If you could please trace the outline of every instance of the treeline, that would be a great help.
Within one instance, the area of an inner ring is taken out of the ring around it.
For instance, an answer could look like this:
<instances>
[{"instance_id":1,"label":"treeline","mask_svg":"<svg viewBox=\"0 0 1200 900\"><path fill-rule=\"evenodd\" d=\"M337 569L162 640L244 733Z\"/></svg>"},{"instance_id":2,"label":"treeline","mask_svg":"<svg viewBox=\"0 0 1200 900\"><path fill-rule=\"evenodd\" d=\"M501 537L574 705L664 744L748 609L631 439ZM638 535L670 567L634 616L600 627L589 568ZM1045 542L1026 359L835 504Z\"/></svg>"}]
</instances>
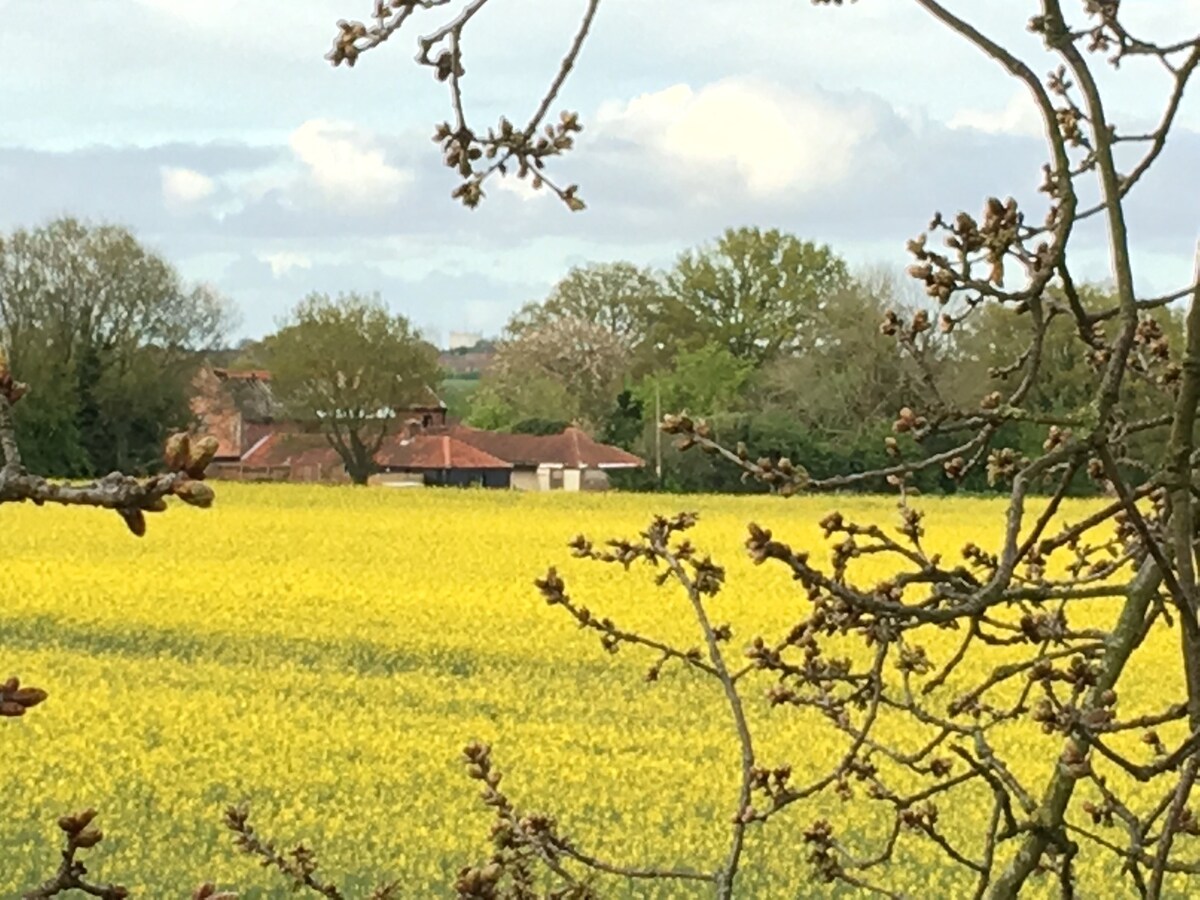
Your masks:
<instances>
[{"instance_id":1,"label":"treeline","mask_svg":"<svg viewBox=\"0 0 1200 900\"><path fill-rule=\"evenodd\" d=\"M742 227L683 254L667 272L617 261L572 268L544 301L521 308L507 323L485 375L452 400L452 410L482 428L552 434L571 422L648 460L646 469L616 476L622 488L685 491L749 491L734 468L700 453L680 453L655 427L662 414L683 411L707 419L725 445L744 444L755 457L791 458L819 478L880 468L904 454L912 436L893 431L900 410L974 410L1021 372L1036 333L1029 316L981 303L948 322L917 280L902 272L854 271L830 248L775 230ZM171 265L117 225L90 226L70 218L0 236L0 339L13 367L37 392L39 401L16 408L26 463L37 471L69 477L155 470L165 435L191 423L191 379L204 358L274 369L279 398L291 416L337 423L334 443L359 481L370 474L372 450L390 425L375 412L411 401L437 377L434 351L404 317L391 315L378 298L314 295L299 304L279 333L218 353L232 323L229 305L209 287L186 285ZM1039 454L1053 424L1082 420L1100 351L1077 339L1061 298L1050 297L1039 381L992 443L1018 456ZM1165 307L1146 312L1137 353L1162 356L1181 347L1182 322ZM913 479L922 491L988 490L985 466L958 484L934 467ZM1153 392L1136 380L1122 412L1130 422L1154 415ZM1097 286L1083 286L1071 299L1104 320L1113 299ZM932 436L924 449L950 448L957 435ZM885 325L890 313L909 323L903 330ZM1075 489L1092 489L1083 472ZM913 336L913 318L929 323Z\"/></svg>"},{"instance_id":2,"label":"treeline","mask_svg":"<svg viewBox=\"0 0 1200 900\"><path fill-rule=\"evenodd\" d=\"M734 467L697 452L681 453L655 433L659 414L682 411L707 418L727 447L743 442L753 455L799 461L817 478L885 467L908 438L892 429L901 409L979 409L990 393L1004 388L1032 349L1034 327L1028 316L981 303L961 320L941 319L937 304L907 272L854 271L832 249L777 230L729 229L715 241L682 254L670 271L656 271L620 261L573 268L543 302L526 306L507 322L494 361L466 406L469 421L482 427L519 431L554 431L572 421L648 460L646 470L621 478L626 488L678 491L749 491ZM1042 376L1022 406L1023 420L1005 425L994 444L1031 457L1041 452L1052 424L1080 416L1098 362L1050 297L1050 325L1041 352ZM912 482L923 491L989 490L985 466L958 484L936 467L920 473ZM1149 327L1155 353L1180 346L1182 322L1171 310L1155 310ZM1079 287L1077 301L1097 313L1113 305L1103 288ZM915 337L884 325L891 311L910 323L916 315L930 324ZM1126 415L1152 414L1152 394L1147 389L1141 411L1137 395ZM927 438L925 449L954 446L953 436ZM1092 490L1086 474L1079 475L1077 492ZM655 470L661 443L661 480Z\"/></svg>"},{"instance_id":3,"label":"treeline","mask_svg":"<svg viewBox=\"0 0 1200 900\"><path fill-rule=\"evenodd\" d=\"M223 340L230 323L229 305L209 287L186 285L168 261L140 244L129 230L112 225L92 226L67 217L35 229L0 235L0 344L6 349L12 370L33 387L38 401L14 407L25 464L33 471L69 477L102 475L118 469L138 473L157 468L166 433L190 423L189 386L201 352Z\"/></svg>"}]
</instances>

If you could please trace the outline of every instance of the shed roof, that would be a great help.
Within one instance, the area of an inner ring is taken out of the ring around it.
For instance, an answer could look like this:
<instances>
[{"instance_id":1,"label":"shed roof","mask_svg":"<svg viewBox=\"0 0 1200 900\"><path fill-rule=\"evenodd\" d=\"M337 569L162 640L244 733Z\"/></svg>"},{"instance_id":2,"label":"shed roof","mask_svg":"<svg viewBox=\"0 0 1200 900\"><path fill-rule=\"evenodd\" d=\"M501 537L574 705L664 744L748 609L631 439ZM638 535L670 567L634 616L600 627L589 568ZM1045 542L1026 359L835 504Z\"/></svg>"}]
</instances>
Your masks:
<instances>
[{"instance_id":1,"label":"shed roof","mask_svg":"<svg viewBox=\"0 0 1200 900\"><path fill-rule=\"evenodd\" d=\"M305 462L325 461L324 454L331 454L334 460L338 458L336 453L322 434L276 431L263 438L242 457L242 463L248 466L256 467L281 466L299 463L303 457Z\"/></svg>"},{"instance_id":2,"label":"shed roof","mask_svg":"<svg viewBox=\"0 0 1200 900\"><path fill-rule=\"evenodd\" d=\"M581 429L572 426L555 435L532 435L487 431L456 424L450 428L450 434L459 440L518 466L559 465L568 468L636 468L645 464L642 459L619 448L596 441Z\"/></svg>"},{"instance_id":3,"label":"shed roof","mask_svg":"<svg viewBox=\"0 0 1200 900\"><path fill-rule=\"evenodd\" d=\"M416 469L512 469L512 464L455 438L447 434L422 434L406 439L394 436L386 440L375 460L382 466L389 468Z\"/></svg>"}]
</instances>

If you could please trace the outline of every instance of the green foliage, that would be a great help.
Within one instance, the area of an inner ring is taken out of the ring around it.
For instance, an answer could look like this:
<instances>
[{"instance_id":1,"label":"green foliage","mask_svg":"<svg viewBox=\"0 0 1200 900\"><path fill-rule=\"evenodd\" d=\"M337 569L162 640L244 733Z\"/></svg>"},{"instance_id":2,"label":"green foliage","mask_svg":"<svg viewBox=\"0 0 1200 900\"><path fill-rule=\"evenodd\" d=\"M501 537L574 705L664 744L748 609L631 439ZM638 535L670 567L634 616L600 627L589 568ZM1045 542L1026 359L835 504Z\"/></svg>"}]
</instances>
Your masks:
<instances>
[{"instance_id":1,"label":"green foliage","mask_svg":"<svg viewBox=\"0 0 1200 900\"><path fill-rule=\"evenodd\" d=\"M630 374L646 371L647 342L654 322L661 314L664 286L659 274L626 262L589 264L571 269L543 302L526 305L510 318L492 364L483 376L481 389L472 397L468 421L480 427L512 430L528 419L584 423L598 433L608 430L617 398Z\"/></svg>"},{"instance_id":2,"label":"green foliage","mask_svg":"<svg viewBox=\"0 0 1200 900\"><path fill-rule=\"evenodd\" d=\"M328 295L313 293L299 304L281 329L264 342L278 397L293 417L317 422L345 463L347 471L356 483L363 483L375 471L374 455L395 425L394 411L422 401L438 378L437 351L424 341L405 317L391 314L378 298L350 293L331 299Z\"/></svg>"},{"instance_id":3,"label":"green foliage","mask_svg":"<svg viewBox=\"0 0 1200 900\"><path fill-rule=\"evenodd\" d=\"M534 373L522 378L514 377L498 383L494 378L485 377L470 399L468 423L476 427L494 430L509 431L519 422L535 418L554 419L570 421L576 417L579 407L564 385L549 376Z\"/></svg>"},{"instance_id":4,"label":"green foliage","mask_svg":"<svg viewBox=\"0 0 1200 900\"><path fill-rule=\"evenodd\" d=\"M675 356L672 368L660 374L651 375L644 379L633 393L644 409L653 409L656 401L656 390L660 393L661 407L664 411L692 411L697 415L718 416L735 409L757 369L752 361L739 357L722 345L709 343L692 350L683 350Z\"/></svg>"},{"instance_id":5,"label":"green foliage","mask_svg":"<svg viewBox=\"0 0 1200 900\"><path fill-rule=\"evenodd\" d=\"M606 418L604 427L599 434L601 441L626 449L633 449L646 430L646 416L654 414L653 407L649 407L649 412L633 391L626 389L619 394L612 410Z\"/></svg>"},{"instance_id":6,"label":"green foliage","mask_svg":"<svg viewBox=\"0 0 1200 900\"><path fill-rule=\"evenodd\" d=\"M1030 347L1035 325L1029 313L1016 314L993 304L978 310L966 328L956 335L954 354L956 378L947 382L947 393L953 401L968 409L977 406L981 397L992 391L1012 391L1014 377L1005 373ZM1043 342L1039 377L1021 406L1027 413L1037 416L1079 417L1085 414L1095 391L1096 369L1091 350L1079 338L1074 321L1066 314L1057 314L1048 321ZM1162 414L1162 394L1144 377L1130 377L1122 398L1123 413L1131 422ZM1031 457L1042 452L1047 427L1029 422L1017 422L1004 427L1003 443ZM1144 313L1143 319L1156 322L1176 355L1185 342L1181 312L1167 308ZM1110 290L1084 285L1078 289L1081 305L1091 313L1113 308L1118 302ZM1157 438L1135 435L1128 442L1140 458L1158 459ZM1078 480L1078 493L1095 489L1081 476ZM1137 484L1145 474L1131 471L1127 477ZM1057 290L1049 294L1055 301L1062 298Z\"/></svg>"},{"instance_id":7,"label":"green foliage","mask_svg":"<svg viewBox=\"0 0 1200 900\"><path fill-rule=\"evenodd\" d=\"M467 375L453 375L442 380L437 390L439 398L446 404L448 415L458 419L465 419L469 416L474 396L481 384L479 375L475 372Z\"/></svg>"},{"instance_id":8,"label":"green foliage","mask_svg":"<svg viewBox=\"0 0 1200 900\"><path fill-rule=\"evenodd\" d=\"M715 244L682 254L667 279L669 301L657 327L663 341L693 348L707 344L726 346L736 357L761 365L781 355L797 352L813 346L813 326L830 300L853 283L847 265L826 246L808 242L774 229L743 228L727 230Z\"/></svg>"},{"instance_id":9,"label":"green foliage","mask_svg":"<svg viewBox=\"0 0 1200 900\"><path fill-rule=\"evenodd\" d=\"M212 347L230 326L227 304L206 286L187 287L166 261L140 244L129 230L113 225L90 226L68 217L33 230L19 230L0 238L0 342L7 348L13 368L33 387L39 402L21 404L15 412L27 466L43 473L76 477L103 474L115 469L143 471L155 468L166 433L190 423L190 382L198 362L197 352Z\"/></svg>"},{"instance_id":10,"label":"green foliage","mask_svg":"<svg viewBox=\"0 0 1200 900\"><path fill-rule=\"evenodd\" d=\"M779 232L747 228L727 231L715 245L682 256L673 272L664 277L624 261L573 268L542 303L528 305L510 319L497 358L472 403L470 421L483 427L510 428L525 418L543 418L581 421L598 434L612 434L627 446L642 429L631 427L630 403L652 411L654 384L664 391L663 408L731 409L754 371L767 360L795 352L824 309L830 292L851 284L845 264L828 249ZM622 403L617 398L628 387L633 394Z\"/></svg>"},{"instance_id":11,"label":"green foliage","mask_svg":"<svg viewBox=\"0 0 1200 900\"><path fill-rule=\"evenodd\" d=\"M573 319L593 323L617 337L632 350L636 350L646 339L654 322L660 313L663 302L664 285L661 276L649 269L641 268L627 262L597 263L574 267L558 282L544 302L527 305L510 319L507 330L511 337L517 337L529 330L543 327L549 322L560 319Z\"/></svg>"},{"instance_id":12,"label":"green foliage","mask_svg":"<svg viewBox=\"0 0 1200 900\"><path fill-rule=\"evenodd\" d=\"M265 344L264 340L243 339L230 349L208 354L208 358L211 364L224 367L233 370L252 370L267 369L268 362Z\"/></svg>"},{"instance_id":13,"label":"green foliage","mask_svg":"<svg viewBox=\"0 0 1200 900\"><path fill-rule=\"evenodd\" d=\"M804 353L783 357L757 370L734 406L713 403L715 428L726 445L742 440L756 456L800 460L815 478L825 478L883 468L898 461L883 450L897 411L904 406L923 408L934 402L928 383L877 326L885 310L907 305L893 281L862 279L827 305L816 344ZM983 396L993 390L1013 387L995 371L1011 364L1028 350L1032 328L1029 319L990 306L980 309L968 327L932 345L926 356L927 368L942 400L962 409L977 409ZM1030 416L1047 418L1079 416L1088 400L1086 384L1096 376L1087 348L1080 345L1066 316L1053 319L1045 339L1041 379L1022 406ZM742 485L721 463L694 453L680 455L672 449L664 455L666 489L738 491ZM957 484L935 466L918 473L910 482L924 492L1002 493L1006 487L989 485L982 466ZM1003 425L994 444L1033 457L1042 453L1048 425L1044 422L1018 421ZM933 435L918 447L904 435L897 444L905 460L949 450L956 442L953 437ZM1130 418L1150 417L1158 411L1150 385L1138 382L1128 389ZM1172 346L1180 347L1183 333L1177 313L1164 311L1154 314ZM1084 288L1082 301L1093 311L1112 307L1113 298L1097 288ZM1097 487L1081 472L1068 493L1075 495L1094 493ZM878 491L886 486L878 479L852 488ZM647 453L652 446L644 439L638 450ZM1131 471L1128 476L1134 484L1144 476ZM1154 453L1152 448L1139 447L1139 454ZM1134 436L1131 445L1148 440Z\"/></svg>"},{"instance_id":14,"label":"green foliage","mask_svg":"<svg viewBox=\"0 0 1200 900\"><path fill-rule=\"evenodd\" d=\"M780 357L760 367L750 392L750 405L755 409L777 412L795 419L807 431L822 435L822 439L852 446L882 423L886 427L902 406L920 406L924 387L912 363L898 352L894 338L882 335L878 327L888 309L901 305L900 288L891 277L858 280L828 298L810 329L811 345L801 352ZM937 369L940 362L931 359L931 367Z\"/></svg>"},{"instance_id":15,"label":"green foliage","mask_svg":"<svg viewBox=\"0 0 1200 900\"><path fill-rule=\"evenodd\" d=\"M27 369L22 368L23 377L43 379L37 382L37 403L22 403L13 409L24 463L31 471L44 472L69 477L84 476L90 471L91 465L85 450L78 419L78 400L73 379L56 372L49 366L39 366L36 371L26 374Z\"/></svg>"}]
</instances>

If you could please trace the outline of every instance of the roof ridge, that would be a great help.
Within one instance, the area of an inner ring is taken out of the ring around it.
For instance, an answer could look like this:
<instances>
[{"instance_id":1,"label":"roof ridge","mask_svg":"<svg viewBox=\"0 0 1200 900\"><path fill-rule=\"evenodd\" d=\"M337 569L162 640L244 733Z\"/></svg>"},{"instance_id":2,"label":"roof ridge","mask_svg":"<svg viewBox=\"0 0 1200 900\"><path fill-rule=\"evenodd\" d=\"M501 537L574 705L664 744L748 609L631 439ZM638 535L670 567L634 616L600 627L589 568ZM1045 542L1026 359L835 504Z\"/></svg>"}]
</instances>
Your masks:
<instances>
[{"instance_id":1,"label":"roof ridge","mask_svg":"<svg viewBox=\"0 0 1200 900\"><path fill-rule=\"evenodd\" d=\"M575 427L570 427L569 430L571 439L572 449L574 453L574 465L579 468L584 467L582 452L579 443L579 436L580 430Z\"/></svg>"}]
</instances>

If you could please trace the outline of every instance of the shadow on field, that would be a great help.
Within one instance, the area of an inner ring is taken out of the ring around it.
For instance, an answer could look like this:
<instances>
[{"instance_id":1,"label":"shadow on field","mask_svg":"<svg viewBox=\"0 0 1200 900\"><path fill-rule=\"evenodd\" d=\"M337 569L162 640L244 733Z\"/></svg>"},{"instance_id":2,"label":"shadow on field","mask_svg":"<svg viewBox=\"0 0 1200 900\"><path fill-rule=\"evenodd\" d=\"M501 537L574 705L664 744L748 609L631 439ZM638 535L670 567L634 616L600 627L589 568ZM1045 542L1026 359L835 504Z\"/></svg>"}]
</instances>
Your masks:
<instances>
[{"instance_id":1,"label":"shadow on field","mask_svg":"<svg viewBox=\"0 0 1200 900\"><path fill-rule=\"evenodd\" d=\"M108 630L91 625L78 625L48 616L0 619L0 650L55 650L87 656L111 656L135 659L171 659L183 662L207 661L228 665L287 667L340 672L352 671L363 677L386 677L417 670L467 678L475 674L478 662L466 653L451 651L435 652L406 650L362 640L323 640L260 636L249 638L227 633L200 635L142 626L135 630Z\"/></svg>"}]
</instances>

